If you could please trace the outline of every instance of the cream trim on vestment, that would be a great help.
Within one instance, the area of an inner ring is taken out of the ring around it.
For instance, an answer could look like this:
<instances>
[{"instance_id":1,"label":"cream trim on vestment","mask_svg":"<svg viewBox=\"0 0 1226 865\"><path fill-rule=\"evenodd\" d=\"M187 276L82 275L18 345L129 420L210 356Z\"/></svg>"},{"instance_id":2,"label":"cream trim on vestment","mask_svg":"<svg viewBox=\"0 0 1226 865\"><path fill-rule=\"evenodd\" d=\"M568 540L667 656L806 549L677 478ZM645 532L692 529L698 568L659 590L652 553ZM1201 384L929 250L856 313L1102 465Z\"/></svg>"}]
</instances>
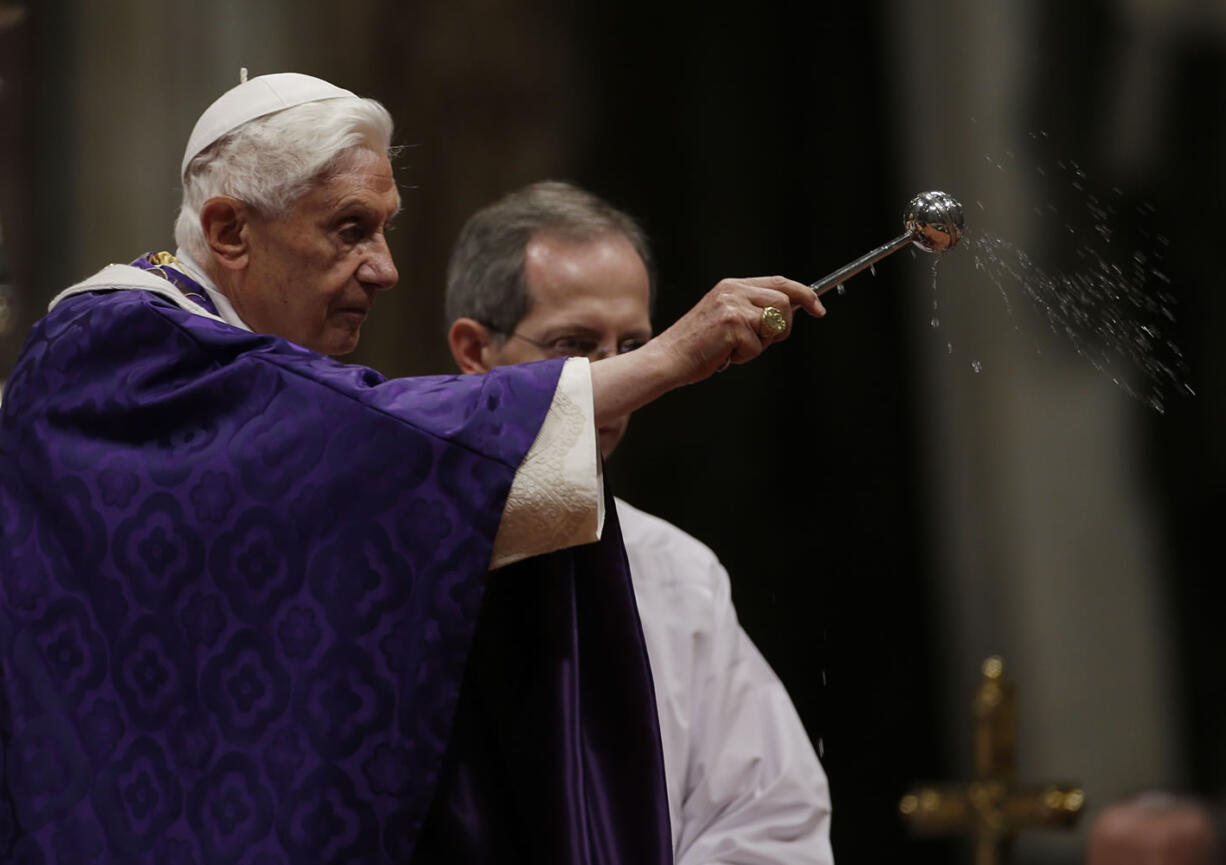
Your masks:
<instances>
[{"instance_id":1,"label":"cream trim on vestment","mask_svg":"<svg viewBox=\"0 0 1226 865\"><path fill-rule=\"evenodd\" d=\"M166 298L185 310L212 320L225 323L223 319L193 301L175 286L162 277L131 265L111 264L92 276L62 291L52 299L48 306L48 312L68 297L84 293L111 290L142 290L151 292Z\"/></svg>"},{"instance_id":2,"label":"cream trim on vestment","mask_svg":"<svg viewBox=\"0 0 1226 865\"><path fill-rule=\"evenodd\" d=\"M569 358L564 365L549 412L532 446L515 475L494 545L491 570L527 557L600 540L605 517L602 465L599 457L589 363L585 358Z\"/></svg>"}]
</instances>

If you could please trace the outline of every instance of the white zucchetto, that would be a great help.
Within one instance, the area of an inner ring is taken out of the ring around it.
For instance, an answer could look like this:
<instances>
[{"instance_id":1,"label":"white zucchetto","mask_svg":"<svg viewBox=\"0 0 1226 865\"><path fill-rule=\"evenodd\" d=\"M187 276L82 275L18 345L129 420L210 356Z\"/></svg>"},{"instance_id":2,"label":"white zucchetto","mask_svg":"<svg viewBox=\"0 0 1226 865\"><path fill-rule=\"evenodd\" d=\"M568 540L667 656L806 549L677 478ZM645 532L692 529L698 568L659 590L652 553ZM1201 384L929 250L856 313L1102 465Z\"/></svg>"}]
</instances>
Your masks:
<instances>
[{"instance_id":1,"label":"white zucchetto","mask_svg":"<svg viewBox=\"0 0 1226 865\"><path fill-rule=\"evenodd\" d=\"M305 103L336 98L359 98L352 92L315 77L298 73L275 73L259 76L245 81L226 92L209 106L198 119L189 138L181 166L181 177L186 175L187 167L194 157L214 143L254 119Z\"/></svg>"}]
</instances>

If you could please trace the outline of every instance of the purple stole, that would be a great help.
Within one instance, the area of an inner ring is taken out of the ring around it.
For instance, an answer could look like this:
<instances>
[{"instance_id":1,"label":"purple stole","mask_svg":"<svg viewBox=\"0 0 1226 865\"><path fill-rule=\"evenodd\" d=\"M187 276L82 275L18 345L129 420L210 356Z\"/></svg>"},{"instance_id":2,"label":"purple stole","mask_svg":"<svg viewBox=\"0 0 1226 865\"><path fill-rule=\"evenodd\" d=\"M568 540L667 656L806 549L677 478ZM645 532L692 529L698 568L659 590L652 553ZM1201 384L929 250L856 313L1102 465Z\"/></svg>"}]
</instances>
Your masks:
<instances>
[{"instance_id":1,"label":"purple stole","mask_svg":"<svg viewBox=\"0 0 1226 865\"><path fill-rule=\"evenodd\" d=\"M130 266L138 268L154 274L168 281L186 297L213 315L219 315L217 308L205 289L183 272L171 266L175 261L167 252L157 253L149 252L131 262Z\"/></svg>"}]
</instances>

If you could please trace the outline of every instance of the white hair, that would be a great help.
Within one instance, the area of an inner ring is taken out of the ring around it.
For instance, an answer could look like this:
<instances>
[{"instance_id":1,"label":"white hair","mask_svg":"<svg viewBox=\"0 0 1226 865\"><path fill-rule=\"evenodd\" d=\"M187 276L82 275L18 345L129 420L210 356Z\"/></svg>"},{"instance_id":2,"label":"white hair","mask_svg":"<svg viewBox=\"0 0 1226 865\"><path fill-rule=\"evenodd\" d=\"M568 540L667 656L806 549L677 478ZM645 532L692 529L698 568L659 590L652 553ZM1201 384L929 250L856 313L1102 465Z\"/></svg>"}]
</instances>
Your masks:
<instances>
[{"instance_id":1,"label":"white hair","mask_svg":"<svg viewBox=\"0 0 1226 865\"><path fill-rule=\"evenodd\" d=\"M250 121L193 157L185 172L182 204L175 226L175 242L202 266L208 260L208 248L200 223L200 210L205 202L214 196L231 196L257 209L262 215L275 218L287 212L310 188L315 181L339 165L351 151L361 148L389 154L393 126L390 114L380 103L370 99L337 98L306 103Z\"/></svg>"}]
</instances>

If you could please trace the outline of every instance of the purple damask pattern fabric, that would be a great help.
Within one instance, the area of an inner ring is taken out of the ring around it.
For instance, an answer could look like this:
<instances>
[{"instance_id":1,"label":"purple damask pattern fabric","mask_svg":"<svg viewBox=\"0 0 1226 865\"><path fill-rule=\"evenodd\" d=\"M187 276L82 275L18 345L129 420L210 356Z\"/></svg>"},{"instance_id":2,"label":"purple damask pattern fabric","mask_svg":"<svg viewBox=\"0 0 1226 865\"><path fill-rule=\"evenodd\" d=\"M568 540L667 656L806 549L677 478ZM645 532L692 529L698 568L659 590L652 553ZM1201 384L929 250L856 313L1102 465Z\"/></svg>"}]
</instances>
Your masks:
<instances>
[{"instance_id":1,"label":"purple damask pattern fabric","mask_svg":"<svg viewBox=\"0 0 1226 865\"><path fill-rule=\"evenodd\" d=\"M462 818L478 829L505 822L494 799L461 816L434 789L451 790L473 752L453 731L480 728L486 721L462 717L483 708L460 690L478 616L503 618L484 597L493 539L510 482L550 403L560 364L556 361L498 370L487 376L385 380L371 370L339 364L272 336L251 334L189 313L148 292L122 291L70 297L34 328L6 392L0 425L0 862L145 864L408 863L423 830L444 835ZM551 599L572 611L554 618L553 640L564 647L611 638L579 655L537 656L530 677L592 674L589 690L611 657L636 705L631 743L642 769L606 786L603 768L621 762L623 741L605 741L594 758L583 750L606 735L571 691L544 694L541 717L572 717L586 745L568 752L570 787L517 762L554 806L577 788L582 798L636 802L617 818L652 840L647 862L666 861L668 830L649 676L635 615L581 627L582 583L590 576L606 595L629 591L615 528L608 550L545 556L507 573L535 586L523 598ZM479 770L500 778L507 754L559 753L524 727ZM481 861L530 861L522 839L500 835ZM583 838L608 821L586 804L584 815L564 818L555 831ZM595 839L573 861L622 861L620 840ZM497 646L475 653L467 675L487 680Z\"/></svg>"}]
</instances>

